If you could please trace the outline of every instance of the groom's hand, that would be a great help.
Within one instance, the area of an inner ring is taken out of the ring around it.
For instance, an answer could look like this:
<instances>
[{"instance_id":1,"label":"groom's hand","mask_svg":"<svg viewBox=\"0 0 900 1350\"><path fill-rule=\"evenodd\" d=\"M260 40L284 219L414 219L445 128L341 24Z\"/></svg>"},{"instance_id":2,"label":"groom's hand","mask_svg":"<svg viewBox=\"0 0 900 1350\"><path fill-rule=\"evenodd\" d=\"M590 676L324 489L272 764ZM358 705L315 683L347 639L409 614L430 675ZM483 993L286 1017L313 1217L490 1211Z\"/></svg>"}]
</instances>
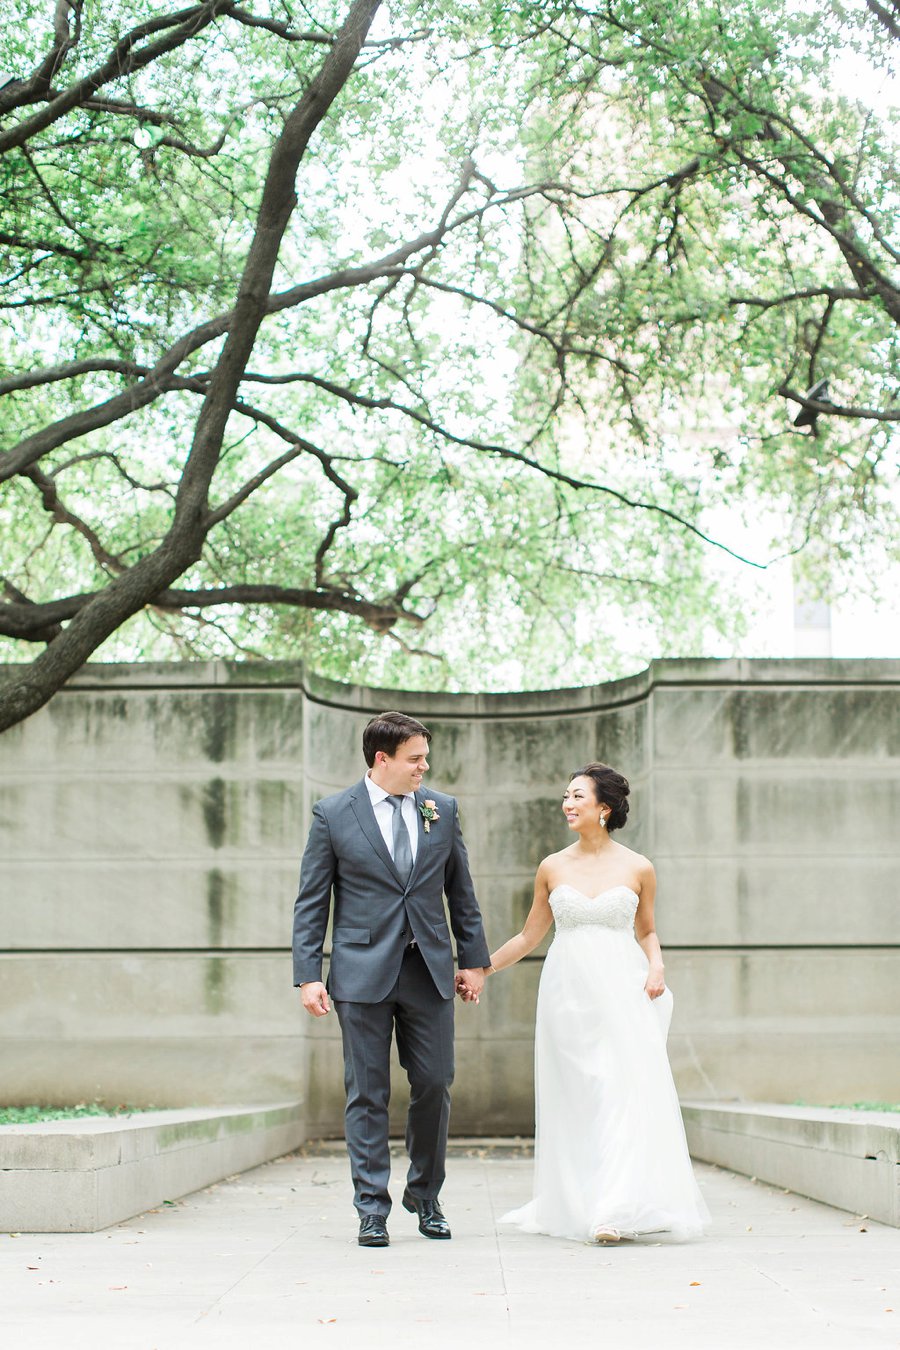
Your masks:
<instances>
[{"instance_id":1,"label":"groom's hand","mask_svg":"<svg viewBox=\"0 0 900 1350\"><path fill-rule=\"evenodd\" d=\"M329 998L324 983L312 981L302 984L300 989L303 1006L309 1014L315 1017L325 1016L330 1010Z\"/></svg>"}]
</instances>

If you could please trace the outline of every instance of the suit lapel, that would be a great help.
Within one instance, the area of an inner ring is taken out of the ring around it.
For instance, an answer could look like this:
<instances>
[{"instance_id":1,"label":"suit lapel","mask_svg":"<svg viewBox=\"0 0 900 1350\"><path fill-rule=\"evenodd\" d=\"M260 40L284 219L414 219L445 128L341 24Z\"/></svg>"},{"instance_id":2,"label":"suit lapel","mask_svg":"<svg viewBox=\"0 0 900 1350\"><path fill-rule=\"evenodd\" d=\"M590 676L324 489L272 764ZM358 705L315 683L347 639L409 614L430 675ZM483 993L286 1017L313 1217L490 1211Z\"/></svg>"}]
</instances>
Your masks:
<instances>
[{"instance_id":1,"label":"suit lapel","mask_svg":"<svg viewBox=\"0 0 900 1350\"><path fill-rule=\"evenodd\" d=\"M410 875L409 884L417 880L427 858L431 842L431 833L424 830L424 819L418 807L425 802L425 792L420 789L415 792L414 797L416 809L417 833L417 849L415 861Z\"/></svg>"},{"instance_id":2,"label":"suit lapel","mask_svg":"<svg viewBox=\"0 0 900 1350\"><path fill-rule=\"evenodd\" d=\"M362 831L372 847L400 885L403 883L386 846L375 816L370 796L364 780L352 791L350 801Z\"/></svg>"}]
</instances>

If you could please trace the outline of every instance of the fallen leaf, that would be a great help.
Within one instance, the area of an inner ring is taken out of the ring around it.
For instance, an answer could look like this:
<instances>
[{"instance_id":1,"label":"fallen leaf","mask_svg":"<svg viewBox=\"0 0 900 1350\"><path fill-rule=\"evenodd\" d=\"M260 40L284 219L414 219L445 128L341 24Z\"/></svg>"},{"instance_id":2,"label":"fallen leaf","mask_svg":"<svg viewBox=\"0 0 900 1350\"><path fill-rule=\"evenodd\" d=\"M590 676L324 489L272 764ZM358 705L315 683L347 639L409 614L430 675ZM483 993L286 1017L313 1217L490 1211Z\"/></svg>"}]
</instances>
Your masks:
<instances>
[{"instance_id":1,"label":"fallen leaf","mask_svg":"<svg viewBox=\"0 0 900 1350\"><path fill-rule=\"evenodd\" d=\"M335 1318L321 1318L317 1319L320 1324L327 1324L334 1323L338 1320Z\"/></svg>"},{"instance_id":2,"label":"fallen leaf","mask_svg":"<svg viewBox=\"0 0 900 1350\"><path fill-rule=\"evenodd\" d=\"M117 1291L126 1290L128 1286L108 1286L109 1290Z\"/></svg>"},{"instance_id":3,"label":"fallen leaf","mask_svg":"<svg viewBox=\"0 0 900 1350\"><path fill-rule=\"evenodd\" d=\"M691 1282L690 1283L690 1287L699 1287L702 1283L698 1281L693 1281Z\"/></svg>"},{"instance_id":4,"label":"fallen leaf","mask_svg":"<svg viewBox=\"0 0 900 1350\"><path fill-rule=\"evenodd\" d=\"M35 1271L40 1269L40 1267L36 1266L27 1266L26 1268L30 1270L35 1270Z\"/></svg>"}]
</instances>

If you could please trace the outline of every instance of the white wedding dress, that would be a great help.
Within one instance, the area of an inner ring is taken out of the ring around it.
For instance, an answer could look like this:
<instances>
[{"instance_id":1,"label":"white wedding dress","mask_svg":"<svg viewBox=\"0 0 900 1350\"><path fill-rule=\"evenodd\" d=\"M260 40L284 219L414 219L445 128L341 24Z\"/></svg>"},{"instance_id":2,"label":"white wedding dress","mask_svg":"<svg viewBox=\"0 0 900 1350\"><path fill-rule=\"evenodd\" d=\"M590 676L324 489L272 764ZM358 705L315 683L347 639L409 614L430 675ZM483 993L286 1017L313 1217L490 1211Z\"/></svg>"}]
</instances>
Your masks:
<instances>
[{"instance_id":1,"label":"white wedding dress","mask_svg":"<svg viewBox=\"0 0 900 1350\"><path fill-rule=\"evenodd\" d=\"M649 964L633 933L638 896L627 886L616 886L591 899L570 885L559 885L549 895L557 932L544 961L537 1003L535 1055L536 1135L533 1200L502 1218L526 1231L591 1242L598 1230L617 1229L624 1237L658 1233L683 1240L701 1234L710 1217L694 1178L666 1048L673 999L668 989L654 1001L643 991Z\"/></svg>"}]
</instances>

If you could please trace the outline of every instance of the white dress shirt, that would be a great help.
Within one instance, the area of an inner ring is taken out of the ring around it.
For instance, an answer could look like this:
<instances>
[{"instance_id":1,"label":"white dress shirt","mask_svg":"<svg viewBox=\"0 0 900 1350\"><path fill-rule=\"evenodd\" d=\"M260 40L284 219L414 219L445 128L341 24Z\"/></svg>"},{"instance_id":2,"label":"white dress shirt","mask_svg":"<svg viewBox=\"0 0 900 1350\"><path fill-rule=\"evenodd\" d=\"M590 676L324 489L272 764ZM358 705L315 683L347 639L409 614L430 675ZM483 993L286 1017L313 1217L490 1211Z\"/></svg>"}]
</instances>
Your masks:
<instances>
[{"instance_id":1,"label":"white dress shirt","mask_svg":"<svg viewBox=\"0 0 900 1350\"><path fill-rule=\"evenodd\" d=\"M367 772L365 782L372 804L376 820L390 856L394 857L393 836L394 807L387 799L391 795L375 783ZM417 856L418 840L418 828L415 798L413 793L405 794L400 811L409 833L412 859L414 865Z\"/></svg>"}]
</instances>

